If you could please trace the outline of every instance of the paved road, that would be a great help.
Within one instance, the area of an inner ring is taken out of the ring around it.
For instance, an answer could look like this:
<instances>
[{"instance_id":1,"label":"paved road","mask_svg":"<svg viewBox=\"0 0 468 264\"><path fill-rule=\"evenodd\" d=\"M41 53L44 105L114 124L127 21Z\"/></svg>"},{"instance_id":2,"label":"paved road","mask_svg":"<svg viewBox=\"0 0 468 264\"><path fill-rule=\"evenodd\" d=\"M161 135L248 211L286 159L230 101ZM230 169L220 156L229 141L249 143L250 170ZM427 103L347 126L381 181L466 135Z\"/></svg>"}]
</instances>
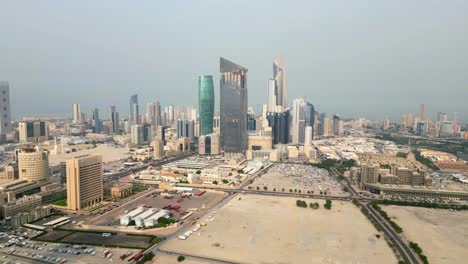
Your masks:
<instances>
[{"instance_id":1,"label":"paved road","mask_svg":"<svg viewBox=\"0 0 468 264\"><path fill-rule=\"evenodd\" d=\"M370 214L379 224L382 228L382 230L387 237L395 246L406 263L413 264L411 263L417 264L419 263L418 259L415 255L405 243L401 239L396 233L393 229L386 221L373 207L368 204L362 204L362 206L368 210Z\"/></svg>"},{"instance_id":2,"label":"paved road","mask_svg":"<svg viewBox=\"0 0 468 264\"><path fill-rule=\"evenodd\" d=\"M359 194L352 186L350 181L345 176L345 182L341 184L347 187L351 195L350 199L353 198L358 200L361 206L362 206L368 210L371 216L381 226L382 230L389 241L390 241L394 244L400 255L404 259L405 263L412 264L418 264L419 262L417 258L414 254L409 248L406 243L405 244L394 230L378 212L371 206L369 204L370 199L365 198L360 200ZM331 172L338 176L340 174L334 167Z\"/></svg>"},{"instance_id":3,"label":"paved road","mask_svg":"<svg viewBox=\"0 0 468 264\"><path fill-rule=\"evenodd\" d=\"M204 260L216 263L233 264L240 264L240 262L235 262L224 260L217 259L205 257L193 255L187 254L183 254L171 251L159 250L157 251L170 255L172 255L177 256L182 255L186 257L195 258L195 259Z\"/></svg>"}]
</instances>

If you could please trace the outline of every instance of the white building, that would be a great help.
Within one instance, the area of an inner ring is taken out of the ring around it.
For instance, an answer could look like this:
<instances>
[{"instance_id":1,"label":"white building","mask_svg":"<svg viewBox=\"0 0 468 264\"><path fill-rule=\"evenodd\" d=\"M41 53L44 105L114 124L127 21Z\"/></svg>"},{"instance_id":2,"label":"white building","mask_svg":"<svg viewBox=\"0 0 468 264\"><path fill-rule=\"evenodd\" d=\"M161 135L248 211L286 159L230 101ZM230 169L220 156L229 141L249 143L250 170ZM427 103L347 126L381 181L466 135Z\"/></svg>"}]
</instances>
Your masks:
<instances>
[{"instance_id":1,"label":"white building","mask_svg":"<svg viewBox=\"0 0 468 264\"><path fill-rule=\"evenodd\" d=\"M140 207L137 208L120 217L120 224L124 226L128 226L129 223L136 217L140 214L142 214L145 210L145 208L140 206Z\"/></svg>"},{"instance_id":2,"label":"white building","mask_svg":"<svg viewBox=\"0 0 468 264\"><path fill-rule=\"evenodd\" d=\"M158 219L162 217L169 218L169 211L165 210L161 210L149 217L144 220L144 225L147 227L153 226L157 224L158 223Z\"/></svg>"}]
</instances>

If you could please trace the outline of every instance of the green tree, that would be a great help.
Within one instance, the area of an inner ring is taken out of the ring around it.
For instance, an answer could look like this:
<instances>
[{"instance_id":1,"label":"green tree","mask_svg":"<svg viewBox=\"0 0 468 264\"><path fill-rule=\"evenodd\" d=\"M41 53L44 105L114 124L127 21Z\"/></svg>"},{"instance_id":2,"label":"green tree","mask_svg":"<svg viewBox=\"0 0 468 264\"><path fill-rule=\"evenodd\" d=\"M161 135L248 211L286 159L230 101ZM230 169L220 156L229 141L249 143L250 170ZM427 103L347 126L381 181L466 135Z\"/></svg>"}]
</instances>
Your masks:
<instances>
[{"instance_id":1,"label":"green tree","mask_svg":"<svg viewBox=\"0 0 468 264\"><path fill-rule=\"evenodd\" d=\"M326 199L326 203L324 204L324 208L328 209L329 210L330 210L332 205L332 201L330 199Z\"/></svg>"},{"instance_id":2,"label":"green tree","mask_svg":"<svg viewBox=\"0 0 468 264\"><path fill-rule=\"evenodd\" d=\"M177 261L180 262L184 261L185 259L185 257L183 256L178 256Z\"/></svg>"},{"instance_id":3,"label":"green tree","mask_svg":"<svg viewBox=\"0 0 468 264\"><path fill-rule=\"evenodd\" d=\"M212 183L216 185L218 184L218 183L215 179Z\"/></svg>"},{"instance_id":4,"label":"green tree","mask_svg":"<svg viewBox=\"0 0 468 264\"><path fill-rule=\"evenodd\" d=\"M221 181L225 184L229 183L230 182L226 179L224 179Z\"/></svg>"},{"instance_id":5,"label":"green tree","mask_svg":"<svg viewBox=\"0 0 468 264\"><path fill-rule=\"evenodd\" d=\"M262 188L266 191L268 188L269 187L265 186Z\"/></svg>"}]
</instances>

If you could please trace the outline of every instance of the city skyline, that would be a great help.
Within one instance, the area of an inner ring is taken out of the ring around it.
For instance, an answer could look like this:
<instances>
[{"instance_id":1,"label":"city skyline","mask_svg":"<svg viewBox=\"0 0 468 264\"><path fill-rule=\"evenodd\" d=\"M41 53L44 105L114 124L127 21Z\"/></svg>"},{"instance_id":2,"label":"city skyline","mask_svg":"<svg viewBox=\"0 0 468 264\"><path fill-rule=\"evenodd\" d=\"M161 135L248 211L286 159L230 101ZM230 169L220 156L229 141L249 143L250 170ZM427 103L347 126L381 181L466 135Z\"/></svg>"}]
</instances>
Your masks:
<instances>
[{"instance_id":1,"label":"city skyline","mask_svg":"<svg viewBox=\"0 0 468 264\"><path fill-rule=\"evenodd\" d=\"M196 105L197 75L210 74L217 78L217 57L224 56L243 63L251 72L249 76L250 89L249 102L257 111L262 103L267 103L268 80L271 76L271 62L278 53L285 57L287 69L288 102L300 96L305 96L320 110L329 113L338 113L344 118L388 116L396 121L402 113L417 112L419 103L425 103L428 117L433 118L438 111L449 113L458 112L460 119L466 122L467 107L463 100L468 96L467 82L464 76L468 65L458 51L463 51L468 42L462 33L467 18L460 12L467 3L448 5L441 3L416 1L408 4L406 11L399 8L401 1L386 3L360 1L349 5L350 12L342 13L347 8L330 3L302 2L282 8L273 6L271 11L279 11L293 23L287 29L278 21L259 23L264 17L263 2L254 3L243 21L232 20L230 12L217 8L220 3L186 3L188 11L184 11L181 17L169 18L162 14L155 16L151 4L137 16L125 13L125 5L111 10L117 14L108 18L108 23L101 20L103 10L83 12L83 5L64 7L60 14L51 15L48 4L33 5L38 21L27 18L33 14L14 3L4 4L5 14L0 20L0 27L9 41L0 43L0 48L10 51L1 54L0 79L9 81L12 106L12 116L16 119L26 116L69 116L69 104L79 102L82 109L107 109L109 105L116 105L123 117L128 114L128 97L135 92L140 95L140 109L151 98L158 98L162 105ZM221 10L201 19L192 19L192 12L205 8ZM111 23L118 23L119 13L135 22L118 30ZM210 23L225 16L224 27L207 27ZM194 40L188 48L187 37L196 39L207 38L203 48ZM94 25L91 29L75 22L83 19ZM244 5L241 1L232 4L232 10L240 9ZM175 10L180 2L166 4L169 10ZM164 29L164 19L172 22L170 31ZM120 39L127 31L132 33L131 40ZM109 40L120 44L115 46L109 45ZM215 83L215 92L220 87ZM236 33L227 35L224 31ZM51 98L55 103L46 102Z\"/></svg>"}]
</instances>

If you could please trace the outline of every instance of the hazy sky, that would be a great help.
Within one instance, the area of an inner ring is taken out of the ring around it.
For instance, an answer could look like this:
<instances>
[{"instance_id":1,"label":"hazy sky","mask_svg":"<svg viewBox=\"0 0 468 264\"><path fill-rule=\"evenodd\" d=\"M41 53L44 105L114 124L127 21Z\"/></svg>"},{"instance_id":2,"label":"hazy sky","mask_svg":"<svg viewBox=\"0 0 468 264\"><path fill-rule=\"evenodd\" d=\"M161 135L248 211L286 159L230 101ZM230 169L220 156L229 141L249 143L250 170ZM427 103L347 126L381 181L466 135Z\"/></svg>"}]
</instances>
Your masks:
<instances>
[{"instance_id":1,"label":"hazy sky","mask_svg":"<svg viewBox=\"0 0 468 264\"><path fill-rule=\"evenodd\" d=\"M407 111L417 112L419 103L426 103L426 114L433 118L437 111L451 113L456 111L465 121L468 117L468 0L402 0L380 1L371 0L315 1L202 0L136 1L38 1L2 0L0 6L0 80L9 80L13 117L71 115L71 103L80 103L82 111L87 112L93 107L99 107L106 118L109 105L116 105L122 114L129 113L129 96L138 92L141 108L148 101L158 99L164 105L197 105L197 76L202 73L215 75L215 93L219 96L219 57L222 56L248 68L249 104L256 107L267 102L267 80L272 76L272 61L279 53L285 57L286 67L288 103L295 97L304 95L322 112L350 117L387 115L394 118Z\"/></svg>"}]
</instances>

